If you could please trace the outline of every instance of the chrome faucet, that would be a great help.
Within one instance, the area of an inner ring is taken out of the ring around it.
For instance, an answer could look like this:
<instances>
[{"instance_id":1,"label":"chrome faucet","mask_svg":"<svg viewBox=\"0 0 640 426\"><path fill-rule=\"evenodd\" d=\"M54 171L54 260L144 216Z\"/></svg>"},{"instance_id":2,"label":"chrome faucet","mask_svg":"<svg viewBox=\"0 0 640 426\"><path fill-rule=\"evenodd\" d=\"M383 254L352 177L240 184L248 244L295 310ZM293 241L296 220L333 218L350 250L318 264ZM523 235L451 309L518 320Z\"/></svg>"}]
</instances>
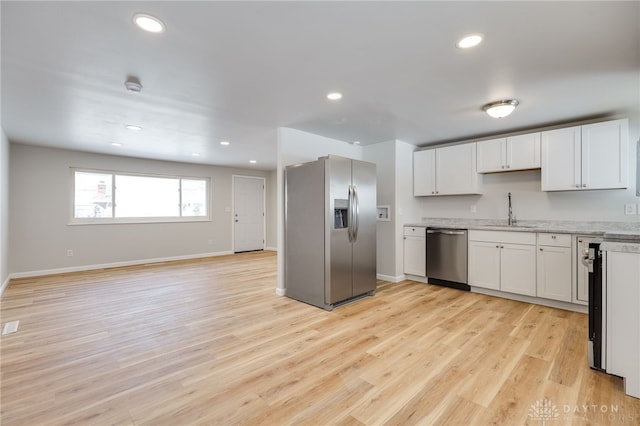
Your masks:
<instances>
[{"instance_id":1,"label":"chrome faucet","mask_svg":"<svg viewBox=\"0 0 640 426\"><path fill-rule=\"evenodd\" d=\"M512 204L511 196L511 192L509 192L508 195L508 225L511 226L515 224L516 222L515 216L513 215Z\"/></svg>"}]
</instances>

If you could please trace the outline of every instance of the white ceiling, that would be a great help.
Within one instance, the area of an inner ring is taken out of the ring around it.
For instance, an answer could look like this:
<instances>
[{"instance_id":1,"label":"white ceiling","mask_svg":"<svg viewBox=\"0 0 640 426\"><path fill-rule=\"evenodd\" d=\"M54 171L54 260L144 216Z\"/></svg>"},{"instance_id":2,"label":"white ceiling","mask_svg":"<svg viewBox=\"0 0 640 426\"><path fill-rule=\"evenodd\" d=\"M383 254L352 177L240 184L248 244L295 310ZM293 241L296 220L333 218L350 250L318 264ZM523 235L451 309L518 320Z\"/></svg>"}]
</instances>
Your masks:
<instances>
[{"instance_id":1,"label":"white ceiling","mask_svg":"<svg viewBox=\"0 0 640 426\"><path fill-rule=\"evenodd\" d=\"M496 134L610 114L640 112L640 2L204 2L167 1L161 2L56 2L1 1L2 128L12 142L129 156L274 170L276 163L276 128L285 126L364 145L395 139L418 145ZM518 98L521 103L513 115L496 121L481 111L482 104L504 98ZM167 31L158 35L143 32L131 23L135 12L148 12L165 21ZM465 52L454 47L458 37L477 31L487 37L481 46ZM138 77L144 87L140 95L126 92L123 84L128 75ZM334 89L345 94L340 102L329 102L325 96ZM141 133L126 130L124 124L143 125ZM229 147L221 147L220 140L232 141Z\"/></svg>"}]
</instances>

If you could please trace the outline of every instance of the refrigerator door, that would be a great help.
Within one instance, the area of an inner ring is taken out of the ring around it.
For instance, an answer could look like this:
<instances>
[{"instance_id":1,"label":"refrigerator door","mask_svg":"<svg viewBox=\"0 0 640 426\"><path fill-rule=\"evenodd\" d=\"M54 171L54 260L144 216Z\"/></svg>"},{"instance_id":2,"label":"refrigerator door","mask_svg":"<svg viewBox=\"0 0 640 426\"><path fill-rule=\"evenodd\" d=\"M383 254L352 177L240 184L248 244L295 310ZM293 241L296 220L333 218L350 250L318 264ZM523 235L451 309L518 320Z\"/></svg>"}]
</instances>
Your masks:
<instances>
[{"instance_id":1,"label":"refrigerator door","mask_svg":"<svg viewBox=\"0 0 640 426\"><path fill-rule=\"evenodd\" d=\"M325 303L333 304L353 297L352 276L352 244L349 239L352 231L352 218L350 214L352 206L349 205L351 180L351 160L339 157L328 157L325 161L325 168L326 184L329 207L325 212L328 216L326 222L326 231L325 258L328 260L325 265ZM335 220L335 211L341 211L341 207L348 206L342 226ZM313 244L314 239L308 239L309 244Z\"/></svg>"},{"instance_id":2,"label":"refrigerator door","mask_svg":"<svg viewBox=\"0 0 640 426\"><path fill-rule=\"evenodd\" d=\"M376 290L376 241L377 229L376 186L376 171L375 164L352 160L352 183L354 190L354 208L356 216L353 225L354 240L353 245L353 296L358 296Z\"/></svg>"}]
</instances>

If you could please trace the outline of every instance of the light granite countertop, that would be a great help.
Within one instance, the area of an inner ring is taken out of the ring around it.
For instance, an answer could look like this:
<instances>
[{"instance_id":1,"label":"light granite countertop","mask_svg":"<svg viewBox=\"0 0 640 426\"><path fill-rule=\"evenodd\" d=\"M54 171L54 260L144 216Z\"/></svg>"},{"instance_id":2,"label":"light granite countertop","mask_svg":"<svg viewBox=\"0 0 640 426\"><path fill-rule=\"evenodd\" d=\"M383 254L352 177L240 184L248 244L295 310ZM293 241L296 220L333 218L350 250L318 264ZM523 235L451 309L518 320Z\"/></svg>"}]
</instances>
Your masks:
<instances>
[{"instance_id":1,"label":"light granite countertop","mask_svg":"<svg viewBox=\"0 0 640 426\"><path fill-rule=\"evenodd\" d=\"M542 221L522 220L511 226L507 225L506 220L474 219L429 218L420 223L409 223L404 226L420 226L477 230L515 231L526 232L549 232L599 236L607 238L629 240L629 242L640 241L640 222L617 222L595 221Z\"/></svg>"}]
</instances>

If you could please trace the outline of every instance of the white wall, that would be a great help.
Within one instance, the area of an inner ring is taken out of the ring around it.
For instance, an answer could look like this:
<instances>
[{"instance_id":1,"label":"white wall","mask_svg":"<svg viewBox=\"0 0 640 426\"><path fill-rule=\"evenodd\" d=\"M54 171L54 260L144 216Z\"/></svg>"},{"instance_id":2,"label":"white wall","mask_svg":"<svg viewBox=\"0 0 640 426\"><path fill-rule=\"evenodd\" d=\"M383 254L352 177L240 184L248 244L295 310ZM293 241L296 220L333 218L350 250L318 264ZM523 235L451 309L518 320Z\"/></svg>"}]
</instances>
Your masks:
<instances>
[{"instance_id":1,"label":"white wall","mask_svg":"<svg viewBox=\"0 0 640 426\"><path fill-rule=\"evenodd\" d=\"M557 192L541 192L541 171L525 171L505 173L485 174L483 180L483 195L430 197L420 197L421 217L428 218L463 218L486 219L507 219L507 193L512 192L513 210L518 220L558 220L638 222L640 227L640 215L630 216L624 214L624 204L629 203L640 203L640 198L636 196L636 152L637 142L640 136L638 116L630 117L629 142L629 188L624 190L565 191ZM477 213L470 212L472 204L477 206Z\"/></svg>"},{"instance_id":2,"label":"white wall","mask_svg":"<svg viewBox=\"0 0 640 426\"><path fill-rule=\"evenodd\" d=\"M377 221L377 274L382 279L396 282L404 279L403 264L404 249L403 238L403 224L420 222L420 206L418 200L413 196L412 185L412 167L406 167L407 162L412 165L413 153L416 146L395 140L363 147L364 159L377 164L377 191L378 205L390 205L390 221Z\"/></svg>"},{"instance_id":3,"label":"white wall","mask_svg":"<svg viewBox=\"0 0 640 426\"><path fill-rule=\"evenodd\" d=\"M0 130L1 135L0 144L0 296L8 284L9 278L9 208L9 143L4 131Z\"/></svg>"},{"instance_id":4,"label":"white wall","mask_svg":"<svg viewBox=\"0 0 640 426\"><path fill-rule=\"evenodd\" d=\"M277 201L276 203L277 195L277 170L271 170L268 175L266 189L266 214L267 218L266 229L266 248L270 250L277 250Z\"/></svg>"},{"instance_id":5,"label":"white wall","mask_svg":"<svg viewBox=\"0 0 640 426\"><path fill-rule=\"evenodd\" d=\"M277 177L277 242L278 252L282 254L278 256L278 285L275 294L284 295L284 220L284 171L286 166L302 162L314 161L319 157L330 155L335 155L355 159L362 159L362 148L357 145L289 128L280 127L278 131L278 140L277 144L278 154Z\"/></svg>"},{"instance_id":6,"label":"white wall","mask_svg":"<svg viewBox=\"0 0 640 426\"><path fill-rule=\"evenodd\" d=\"M52 271L86 269L91 266L136 263L146 260L193 257L231 252L232 248L232 222L230 208L232 204L232 174L265 177L269 187L269 173L260 171L129 158L14 144L10 144L9 226L11 230L9 237L9 271L17 276L30 275ZM71 205L71 180L70 167L78 167L157 174L169 174L212 178L212 222L89 225L69 225ZM74 251L74 257L67 257L67 248Z\"/></svg>"}]
</instances>

